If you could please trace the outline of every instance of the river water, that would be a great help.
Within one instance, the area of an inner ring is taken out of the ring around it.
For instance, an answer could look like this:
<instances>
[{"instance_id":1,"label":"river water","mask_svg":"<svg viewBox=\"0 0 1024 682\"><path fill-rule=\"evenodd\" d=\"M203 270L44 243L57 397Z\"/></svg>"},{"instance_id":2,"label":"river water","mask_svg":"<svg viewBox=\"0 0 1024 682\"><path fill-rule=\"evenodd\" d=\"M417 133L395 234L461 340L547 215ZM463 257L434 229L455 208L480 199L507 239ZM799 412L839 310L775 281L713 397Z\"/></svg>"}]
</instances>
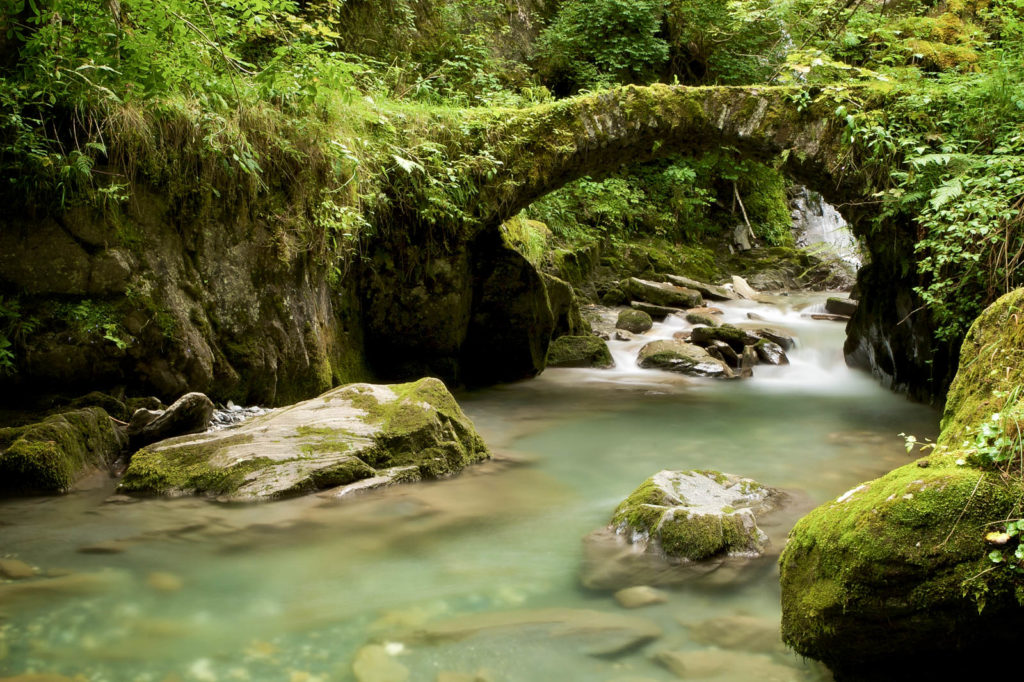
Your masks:
<instances>
[{"instance_id":1,"label":"river water","mask_svg":"<svg viewBox=\"0 0 1024 682\"><path fill-rule=\"evenodd\" d=\"M828 680L828 674L778 647L779 592L776 563L768 560L739 584L704 582L663 588L664 602L627 611L608 593L582 588L583 537L606 524L616 505L647 477L661 469L711 468L750 477L791 493L792 509L768 531L778 549L790 524L809 508L909 460L899 432L934 437L938 413L888 392L842 362L843 325L801 317L821 297L777 298L775 306L741 302L726 304L726 318L739 322L753 311L792 331L800 339L787 367L757 367L754 379L742 381L699 380L634 367L641 341L610 343L619 366L611 370L550 370L534 380L463 394L458 397L497 457L452 480L405 487L338 505L313 497L254 506L224 506L196 499L130 501L114 497L114 482L98 477L68 496L0 502L0 555L25 560L48 578L0 583L0 677L31 673L59 674L93 682L207 682L215 680L318 682L355 679L353 660L363 682L491 680L565 682L694 679ZM667 337L688 325L671 317L644 338Z\"/></svg>"}]
</instances>

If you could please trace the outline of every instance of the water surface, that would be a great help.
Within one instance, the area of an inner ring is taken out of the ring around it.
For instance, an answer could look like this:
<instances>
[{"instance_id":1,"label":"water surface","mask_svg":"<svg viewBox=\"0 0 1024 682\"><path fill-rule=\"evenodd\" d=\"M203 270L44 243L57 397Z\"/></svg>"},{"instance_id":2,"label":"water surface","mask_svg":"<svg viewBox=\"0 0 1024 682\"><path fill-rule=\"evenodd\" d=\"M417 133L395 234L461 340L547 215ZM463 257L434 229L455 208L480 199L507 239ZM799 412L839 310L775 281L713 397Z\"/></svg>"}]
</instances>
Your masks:
<instances>
[{"instance_id":1,"label":"water surface","mask_svg":"<svg viewBox=\"0 0 1024 682\"><path fill-rule=\"evenodd\" d=\"M618 365L614 370L550 370L533 380L458 396L497 457L453 480L401 488L338 505L313 497L256 506L224 506L198 499L109 501L116 483L102 478L65 497L0 502L0 556L18 557L54 578L0 584L0 674L57 673L92 681L350 680L357 651L374 642L414 680L433 681L448 672L497 681L672 680L678 676L652 658L656 653L698 651L736 664L716 679L821 679L824 673L744 631L740 625L775 628L779 618L777 570L771 560L741 585L667 587L667 602L627 612L609 594L581 588L582 537L605 524L616 505L647 477L661 469L711 468L747 476L791 492L795 507L770 534L778 539L804 510L909 460L898 432L934 436L937 412L886 391L864 374L846 368L841 356L843 325L800 317L820 297L779 299L779 307L740 302L726 306L726 318L737 322L753 311L791 330L800 340L789 367L760 367L748 381L699 380L635 368L634 358L642 343L689 327L676 317L658 325L642 341L610 342ZM655 625L663 635L646 645L616 654L592 655L609 638L627 637L631 626L622 616ZM504 627L469 627L450 637L452 619L483 616L511 623ZM572 630L572 623L607 617L613 625L608 636ZM554 627L537 622L557 617L569 623ZM423 637L433 627L450 635Z\"/></svg>"}]
</instances>

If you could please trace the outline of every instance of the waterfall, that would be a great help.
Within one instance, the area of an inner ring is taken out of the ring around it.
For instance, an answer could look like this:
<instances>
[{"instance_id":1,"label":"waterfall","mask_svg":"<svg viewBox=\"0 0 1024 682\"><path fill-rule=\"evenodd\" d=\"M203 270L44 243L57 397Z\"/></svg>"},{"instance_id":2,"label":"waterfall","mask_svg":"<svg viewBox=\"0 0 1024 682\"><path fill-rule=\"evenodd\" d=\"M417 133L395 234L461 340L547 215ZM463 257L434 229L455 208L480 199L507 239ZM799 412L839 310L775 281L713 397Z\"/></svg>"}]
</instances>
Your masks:
<instances>
[{"instance_id":1,"label":"waterfall","mask_svg":"<svg viewBox=\"0 0 1024 682\"><path fill-rule=\"evenodd\" d=\"M835 208L824 201L821 195L803 186L797 186L790 189L790 205L793 224L792 229L798 246L817 252L821 251L823 255L834 255L858 269L862 264L862 257L860 248L848 224Z\"/></svg>"}]
</instances>

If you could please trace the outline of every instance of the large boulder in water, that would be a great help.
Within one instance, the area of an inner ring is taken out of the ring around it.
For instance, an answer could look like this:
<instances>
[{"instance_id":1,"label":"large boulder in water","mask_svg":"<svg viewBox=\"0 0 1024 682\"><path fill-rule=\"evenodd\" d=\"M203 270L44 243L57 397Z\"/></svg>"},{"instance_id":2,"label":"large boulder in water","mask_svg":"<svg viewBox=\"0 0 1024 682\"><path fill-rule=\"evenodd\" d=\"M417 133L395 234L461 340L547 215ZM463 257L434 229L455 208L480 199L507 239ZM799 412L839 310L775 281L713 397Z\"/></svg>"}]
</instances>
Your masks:
<instances>
[{"instance_id":1,"label":"large boulder in water","mask_svg":"<svg viewBox=\"0 0 1024 682\"><path fill-rule=\"evenodd\" d=\"M699 377L732 378L733 373L726 363L708 353L705 349L677 339L652 341L640 350L637 363L640 367L648 369L661 369Z\"/></svg>"},{"instance_id":2,"label":"large boulder in water","mask_svg":"<svg viewBox=\"0 0 1024 682\"><path fill-rule=\"evenodd\" d=\"M703 305L703 299L700 293L694 290L669 283L654 282L634 277L624 280L621 284L622 289L633 299L661 306L687 309Z\"/></svg>"},{"instance_id":3,"label":"large boulder in water","mask_svg":"<svg viewBox=\"0 0 1024 682\"><path fill-rule=\"evenodd\" d=\"M489 457L487 449L471 423L440 380L427 378L412 383L396 385L352 384L218 432L179 437L148 446L134 455L120 486L123 492L171 495L195 494L216 496L224 500L261 500L287 497L336 488L336 496L344 496L349 488L360 489L390 482L445 477L459 472L467 465Z\"/></svg>"},{"instance_id":4,"label":"large boulder in water","mask_svg":"<svg viewBox=\"0 0 1024 682\"><path fill-rule=\"evenodd\" d=\"M101 407L91 407L50 416L41 422L20 427L0 428L0 493L64 493L79 479L91 471L108 469L127 445L127 439L122 428L118 427Z\"/></svg>"},{"instance_id":5,"label":"large boulder in water","mask_svg":"<svg viewBox=\"0 0 1024 682\"><path fill-rule=\"evenodd\" d=\"M1007 533L1007 519L1019 518L1024 489L1019 470L1019 425L1024 419L1024 328L1019 311L1024 309L1024 289L1001 297L976 320L963 343L959 370L949 392L937 445L927 456L850 490L811 512L796 524L781 558L783 639L801 655L825 662L840 679L879 679L882 670L887 680L906 677L948 679L951 673L975 672L979 663L1015 650L1024 621L1021 536ZM980 455L985 452L1010 459L998 467Z\"/></svg>"},{"instance_id":6,"label":"large boulder in water","mask_svg":"<svg viewBox=\"0 0 1024 682\"><path fill-rule=\"evenodd\" d=\"M722 575L732 579L765 555L770 546L768 536L758 526L759 518L779 508L785 496L781 492L746 478L714 471L676 471L664 470L649 478L618 506L608 527L589 536L586 541L586 559L583 582L585 586L597 589L616 589L633 584L669 584L683 582L726 568Z\"/></svg>"}]
</instances>

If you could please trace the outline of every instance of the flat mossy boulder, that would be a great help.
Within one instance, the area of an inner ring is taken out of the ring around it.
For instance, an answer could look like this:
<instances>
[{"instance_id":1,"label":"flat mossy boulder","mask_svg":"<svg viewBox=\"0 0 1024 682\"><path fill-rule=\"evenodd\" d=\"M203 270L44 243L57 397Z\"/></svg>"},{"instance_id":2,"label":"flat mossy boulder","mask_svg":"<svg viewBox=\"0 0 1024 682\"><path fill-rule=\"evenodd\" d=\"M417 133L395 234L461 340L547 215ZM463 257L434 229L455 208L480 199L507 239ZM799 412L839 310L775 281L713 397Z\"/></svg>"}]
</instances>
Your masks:
<instances>
[{"instance_id":1,"label":"flat mossy boulder","mask_svg":"<svg viewBox=\"0 0 1024 682\"><path fill-rule=\"evenodd\" d=\"M89 407L50 416L41 422L20 427L0 429L0 494L62 493L67 491L78 479L92 471L108 469L127 445L127 436L101 407Z\"/></svg>"},{"instance_id":2,"label":"flat mossy boulder","mask_svg":"<svg viewBox=\"0 0 1024 682\"><path fill-rule=\"evenodd\" d=\"M678 339L654 341L645 345L638 354L637 364L644 369L660 369L699 377L732 378L734 374L725 362L713 356L705 349Z\"/></svg>"},{"instance_id":3,"label":"flat mossy boulder","mask_svg":"<svg viewBox=\"0 0 1024 682\"><path fill-rule=\"evenodd\" d=\"M698 281L690 278L671 274L665 276L670 283L697 291L706 299L720 301L724 301L735 300L739 298L737 294L723 287L704 283Z\"/></svg>"},{"instance_id":4,"label":"flat mossy boulder","mask_svg":"<svg viewBox=\"0 0 1024 682\"><path fill-rule=\"evenodd\" d=\"M701 346L707 346L717 340L728 344L738 353L742 353L745 346L755 344L759 341L758 337L747 331L728 324L717 326L697 327L692 331L690 339L692 343Z\"/></svg>"},{"instance_id":5,"label":"flat mossy boulder","mask_svg":"<svg viewBox=\"0 0 1024 682\"><path fill-rule=\"evenodd\" d=\"M946 678L950 672L971 669L994 652L1014 650L1024 618L1024 586L1020 560L1013 558L1020 537L1001 536L1008 519L1019 518L1024 485L1018 468L1005 472L980 460L978 452L988 447L1015 460L1020 454L1019 436L1001 444L985 435L993 428L1016 432L1018 420L1003 418L1024 408L1020 387L1024 381L1024 289L1001 297L976 320L963 343L959 371L948 393L941 433L930 455L855 487L798 521L781 558L783 639L800 654L826 663L840 679L879 679L880 669L888 680L908 675Z\"/></svg>"},{"instance_id":6,"label":"flat mossy boulder","mask_svg":"<svg viewBox=\"0 0 1024 682\"><path fill-rule=\"evenodd\" d=\"M353 384L340 387L315 398L267 414L222 431L174 438L148 446L134 455L119 488L124 492L169 495L211 495L227 501L251 501L283 498L336 488L337 498L344 495L346 486L369 487L364 481L392 482L446 477L458 473L466 466L490 456L480 436L441 381L428 377L412 383L393 385Z\"/></svg>"},{"instance_id":7,"label":"flat mossy boulder","mask_svg":"<svg viewBox=\"0 0 1024 682\"><path fill-rule=\"evenodd\" d=\"M551 368L582 368L586 367L603 368L609 368L615 366L606 342L597 336L589 335L584 336L563 336L553 340L548 348L547 366Z\"/></svg>"},{"instance_id":8,"label":"flat mossy boulder","mask_svg":"<svg viewBox=\"0 0 1024 682\"><path fill-rule=\"evenodd\" d=\"M643 333L651 329L653 325L653 320L649 314L640 310L632 309L621 310L618 316L615 327L635 334Z\"/></svg>"},{"instance_id":9,"label":"flat mossy boulder","mask_svg":"<svg viewBox=\"0 0 1024 682\"><path fill-rule=\"evenodd\" d=\"M654 282L634 277L621 281L621 287L632 299L660 306L680 308L691 308L703 305L703 298L699 292L689 288L677 286L671 283Z\"/></svg>"},{"instance_id":10,"label":"flat mossy boulder","mask_svg":"<svg viewBox=\"0 0 1024 682\"><path fill-rule=\"evenodd\" d=\"M764 558L770 547L768 536L758 525L759 518L780 508L786 495L750 479L710 470L671 471L663 470L646 480L617 507L607 528L591 534L585 541L584 585L596 589L619 589L634 584L676 584L721 571L719 582L725 583L739 579L745 570Z\"/></svg>"}]
</instances>

